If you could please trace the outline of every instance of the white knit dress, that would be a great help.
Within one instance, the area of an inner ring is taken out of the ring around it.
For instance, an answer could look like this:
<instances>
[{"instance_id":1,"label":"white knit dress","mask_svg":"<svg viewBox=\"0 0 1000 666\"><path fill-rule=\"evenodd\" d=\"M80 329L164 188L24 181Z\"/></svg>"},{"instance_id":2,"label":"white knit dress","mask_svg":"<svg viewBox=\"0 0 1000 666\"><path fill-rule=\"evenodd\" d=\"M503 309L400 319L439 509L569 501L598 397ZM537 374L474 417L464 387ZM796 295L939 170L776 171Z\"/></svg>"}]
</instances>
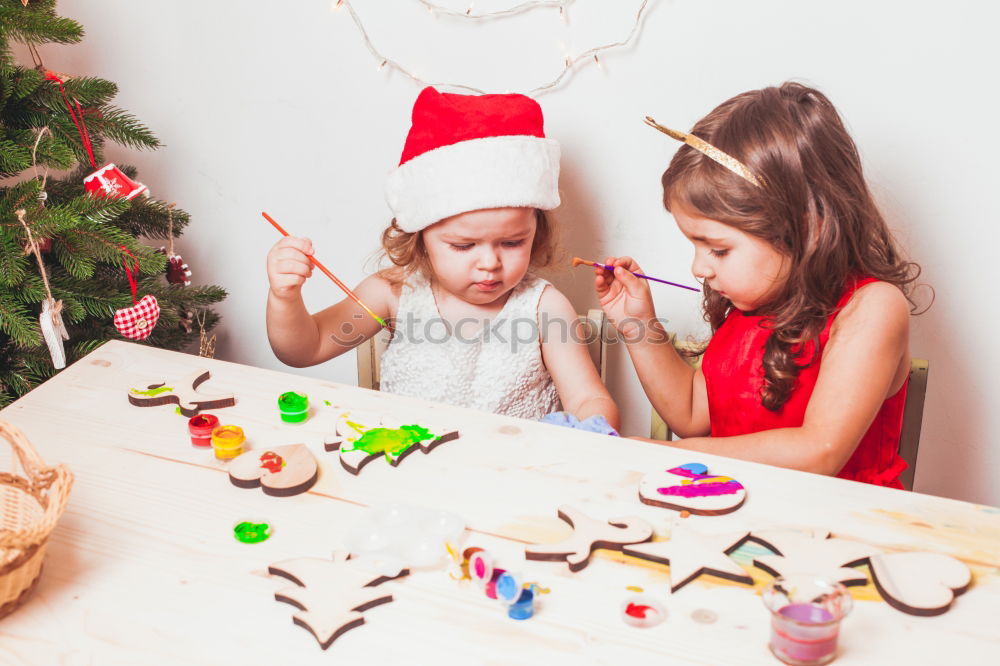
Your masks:
<instances>
[{"instance_id":1,"label":"white knit dress","mask_svg":"<svg viewBox=\"0 0 1000 666\"><path fill-rule=\"evenodd\" d=\"M453 328L440 316L430 285L426 279L414 276L404 285L401 291L393 337L382 357L380 387L382 391L534 420L562 408L555 385L542 360L539 336L538 305L542 292L549 283L541 278L526 276L512 291L502 310L477 333L473 333L475 325Z\"/></svg>"}]
</instances>

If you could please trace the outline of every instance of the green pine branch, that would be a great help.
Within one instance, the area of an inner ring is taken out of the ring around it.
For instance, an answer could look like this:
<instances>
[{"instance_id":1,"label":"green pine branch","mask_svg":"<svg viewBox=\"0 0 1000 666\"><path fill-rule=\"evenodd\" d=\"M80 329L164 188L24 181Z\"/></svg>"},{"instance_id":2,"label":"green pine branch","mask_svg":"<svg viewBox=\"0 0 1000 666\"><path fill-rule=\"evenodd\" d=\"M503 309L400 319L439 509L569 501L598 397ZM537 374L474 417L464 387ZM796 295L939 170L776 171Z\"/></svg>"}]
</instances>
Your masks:
<instances>
[{"instance_id":1,"label":"green pine branch","mask_svg":"<svg viewBox=\"0 0 1000 666\"><path fill-rule=\"evenodd\" d=\"M24 43L44 44L49 43L71 44L80 42L84 35L82 26L71 19L60 17L55 12L56 0L31 0L26 8L19 0L1 0L0 5L0 26L4 26L0 35L4 41L11 40Z\"/></svg>"}]
</instances>

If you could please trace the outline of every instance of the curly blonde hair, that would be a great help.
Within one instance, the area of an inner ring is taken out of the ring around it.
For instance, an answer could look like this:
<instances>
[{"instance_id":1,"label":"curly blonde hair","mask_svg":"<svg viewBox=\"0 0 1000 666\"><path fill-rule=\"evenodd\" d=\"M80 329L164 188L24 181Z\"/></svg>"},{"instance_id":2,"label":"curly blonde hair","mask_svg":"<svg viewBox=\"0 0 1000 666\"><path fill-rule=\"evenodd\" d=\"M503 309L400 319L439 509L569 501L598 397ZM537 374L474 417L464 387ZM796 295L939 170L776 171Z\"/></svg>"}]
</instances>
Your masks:
<instances>
[{"instance_id":1,"label":"curly blonde hair","mask_svg":"<svg viewBox=\"0 0 1000 666\"><path fill-rule=\"evenodd\" d=\"M401 230L394 218L383 232L381 238L382 250L379 254L379 260L386 258L391 262L391 266L378 271L378 275L394 286L400 285L414 275L420 275L429 280L433 276L429 257L424 244L422 231L408 232ZM551 266L556 256L556 239L553 227L544 210L535 209L536 228L531 249L530 269L541 270Z\"/></svg>"}]
</instances>

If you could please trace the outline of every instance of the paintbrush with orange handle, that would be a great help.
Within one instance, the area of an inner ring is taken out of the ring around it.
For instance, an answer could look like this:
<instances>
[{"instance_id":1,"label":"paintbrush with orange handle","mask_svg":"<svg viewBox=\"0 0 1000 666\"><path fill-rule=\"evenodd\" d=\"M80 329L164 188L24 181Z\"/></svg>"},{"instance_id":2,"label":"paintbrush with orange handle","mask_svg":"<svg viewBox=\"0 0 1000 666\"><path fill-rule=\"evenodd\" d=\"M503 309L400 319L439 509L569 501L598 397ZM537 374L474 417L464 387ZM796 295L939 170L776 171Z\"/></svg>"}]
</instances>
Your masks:
<instances>
[{"instance_id":1,"label":"paintbrush with orange handle","mask_svg":"<svg viewBox=\"0 0 1000 666\"><path fill-rule=\"evenodd\" d=\"M309 261L329 278L349 297L359 305L384 328L388 324L373 311L348 287L335 276L321 263L313 257L307 255ZM284 236L289 236L288 232L283 229L274 219L265 212L262 212L263 217L269 222Z\"/></svg>"},{"instance_id":2,"label":"paintbrush with orange handle","mask_svg":"<svg viewBox=\"0 0 1000 666\"><path fill-rule=\"evenodd\" d=\"M639 273L629 271L635 276L644 279L662 283L677 287L698 292L702 291L697 288L668 281ZM592 266L613 272L615 267L611 265L585 260L576 257L572 259L573 268L582 265L587 265Z\"/></svg>"}]
</instances>

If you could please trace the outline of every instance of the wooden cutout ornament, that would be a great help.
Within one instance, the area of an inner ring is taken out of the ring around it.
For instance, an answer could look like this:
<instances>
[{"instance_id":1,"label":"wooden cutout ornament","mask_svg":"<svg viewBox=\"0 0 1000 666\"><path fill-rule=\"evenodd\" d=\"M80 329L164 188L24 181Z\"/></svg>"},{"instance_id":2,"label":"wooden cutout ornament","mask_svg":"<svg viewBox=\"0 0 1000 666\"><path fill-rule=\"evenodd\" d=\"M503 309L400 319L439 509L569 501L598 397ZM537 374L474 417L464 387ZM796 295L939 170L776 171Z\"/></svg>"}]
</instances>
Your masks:
<instances>
[{"instance_id":1,"label":"wooden cutout ornament","mask_svg":"<svg viewBox=\"0 0 1000 666\"><path fill-rule=\"evenodd\" d=\"M46 297L42 302L42 307L39 319L40 328L49 351L54 369L63 369L66 365L66 357L63 342L70 338L61 317L62 301Z\"/></svg>"},{"instance_id":2,"label":"wooden cutout ornament","mask_svg":"<svg viewBox=\"0 0 1000 666\"><path fill-rule=\"evenodd\" d=\"M356 565L356 560L341 559L300 558L281 561L267 567L270 574L284 577L296 584L275 592L275 599L292 605L301 610L293 615L294 623L310 631L325 651L342 634L365 623L362 613L378 605L393 601L392 586L383 583L409 574L409 570L401 569L397 575L387 576L374 573Z\"/></svg>"},{"instance_id":3,"label":"wooden cutout ornament","mask_svg":"<svg viewBox=\"0 0 1000 666\"><path fill-rule=\"evenodd\" d=\"M177 404L182 414L189 418L194 416L203 410L216 409L233 406L236 402L234 394L204 395L197 389L210 378L210 371L203 369L198 369L179 382L173 383L161 382L148 385L146 389L131 388L128 393L128 402L139 407L153 407L172 403Z\"/></svg>"},{"instance_id":4,"label":"wooden cutout ornament","mask_svg":"<svg viewBox=\"0 0 1000 666\"><path fill-rule=\"evenodd\" d=\"M729 477L708 474L707 467L700 463L690 463L659 472L647 473L639 484L639 498L645 504L703 515L723 515L739 509L746 500L746 491L742 484Z\"/></svg>"},{"instance_id":5,"label":"wooden cutout ornament","mask_svg":"<svg viewBox=\"0 0 1000 666\"><path fill-rule=\"evenodd\" d=\"M230 481L235 485L242 488L250 488L261 487L265 494L273 496L291 496L307 491L315 484L318 478L318 464L310 450L303 444L294 444L269 448L262 451L254 450L243 453L232 460L228 467Z\"/></svg>"},{"instance_id":6,"label":"wooden cutout ornament","mask_svg":"<svg viewBox=\"0 0 1000 666\"><path fill-rule=\"evenodd\" d=\"M748 531L717 535L705 535L680 524L673 526L669 540L629 545L622 549L625 554L651 561L669 565L671 592L675 592L702 575L710 575L752 586L753 580L746 571L728 556L740 546L749 536Z\"/></svg>"},{"instance_id":7,"label":"wooden cutout ornament","mask_svg":"<svg viewBox=\"0 0 1000 666\"><path fill-rule=\"evenodd\" d=\"M948 610L956 597L967 591L971 583L971 573L967 565L953 557L943 554L927 552L898 552L870 556L869 562L874 584L886 602L894 608L909 614L923 616L933 616L942 614Z\"/></svg>"},{"instance_id":8,"label":"wooden cutout ornament","mask_svg":"<svg viewBox=\"0 0 1000 666\"><path fill-rule=\"evenodd\" d=\"M750 539L757 542L774 551L775 555L758 556L754 560L754 565L773 575L786 577L796 574L814 575L849 586L865 585L868 580L866 573L854 568L871 556L882 552L881 548L865 543L830 537L830 532L823 530L807 532L790 530L766 530L752 532Z\"/></svg>"},{"instance_id":9,"label":"wooden cutout ornament","mask_svg":"<svg viewBox=\"0 0 1000 666\"><path fill-rule=\"evenodd\" d=\"M336 435L325 438L324 447L327 451L340 450L340 462L348 472L357 475L365 465L380 457L385 457L392 466L398 466L403 459L415 451L421 450L425 455L442 444L460 437L459 431L423 426L412 422L400 423L389 423L374 415L357 413L343 413L336 420Z\"/></svg>"},{"instance_id":10,"label":"wooden cutout ornament","mask_svg":"<svg viewBox=\"0 0 1000 666\"><path fill-rule=\"evenodd\" d=\"M593 519L571 506L564 505L558 508L558 517L568 523L573 529L572 535L563 541L552 544L537 544L526 546L525 555L527 560L558 561L566 561L571 571L576 572L586 567L594 550L598 548L621 550L624 545L644 542L652 538L653 526L641 518L633 516L600 521Z\"/></svg>"}]
</instances>

